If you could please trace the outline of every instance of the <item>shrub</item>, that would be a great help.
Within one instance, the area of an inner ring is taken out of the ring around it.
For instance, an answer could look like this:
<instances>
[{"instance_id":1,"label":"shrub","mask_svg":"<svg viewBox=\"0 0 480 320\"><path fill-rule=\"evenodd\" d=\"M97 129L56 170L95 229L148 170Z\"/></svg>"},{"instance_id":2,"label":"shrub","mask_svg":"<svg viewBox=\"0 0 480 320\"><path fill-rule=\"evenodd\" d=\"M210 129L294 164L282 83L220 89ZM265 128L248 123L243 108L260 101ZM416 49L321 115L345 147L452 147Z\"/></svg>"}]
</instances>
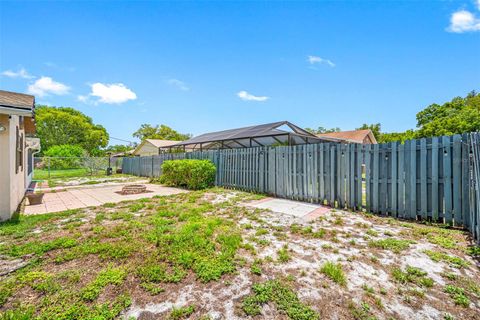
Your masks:
<instances>
[{"instance_id":1,"label":"shrub","mask_svg":"<svg viewBox=\"0 0 480 320\"><path fill-rule=\"evenodd\" d=\"M214 185L216 170L215 165L209 160L203 160L185 159L183 160L171 160L165 161L162 165L162 175L160 179L161 183L171 186L185 187L188 189L198 190L207 188Z\"/></svg>"},{"instance_id":2,"label":"shrub","mask_svg":"<svg viewBox=\"0 0 480 320\"><path fill-rule=\"evenodd\" d=\"M80 157L86 156L86 151L79 146L75 145L58 145L56 146L51 146L48 150L44 152L44 156L49 157L53 157L45 161L50 161L50 169L64 169L77 168L81 166L81 161ZM48 162L44 165L47 166Z\"/></svg>"}]
</instances>

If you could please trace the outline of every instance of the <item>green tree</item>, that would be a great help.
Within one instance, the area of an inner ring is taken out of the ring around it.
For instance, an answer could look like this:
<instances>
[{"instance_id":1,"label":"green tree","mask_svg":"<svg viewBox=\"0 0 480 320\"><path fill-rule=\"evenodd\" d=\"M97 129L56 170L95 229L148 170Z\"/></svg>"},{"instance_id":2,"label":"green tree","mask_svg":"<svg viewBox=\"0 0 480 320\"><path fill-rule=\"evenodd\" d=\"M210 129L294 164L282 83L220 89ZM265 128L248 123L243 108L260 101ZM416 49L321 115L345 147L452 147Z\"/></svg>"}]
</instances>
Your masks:
<instances>
[{"instance_id":1,"label":"green tree","mask_svg":"<svg viewBox=\"0 0 480 320\"><path fill-rule=\"evenodd\" d=\"M472 90L465 98L457 97L441 105L436 104L432 104L421 111L416 116L418 129L416 133L417 138L431 137L435 136L450 135L476 131L480 131L480 94Z\"/></svg>"},{"instance_id":2,"label":"green tree","mask_svg":"<svg viewBox=\"0 0 480 320\"><path fill-rule=\"evenodd\" d=\"M182 141L187 140L192 136L189 134L184 134L180 133L173 129L165 125L159 125L153 126L149 124L142 124L140 128L135 132L133 133L133 137L137 138L141 140L150 139L158 139L167 140Z\"/></svg>"},{"instance_id":3,"label":"green tree","mask_svg":"<svg viewBox=\"0 0 480 320\"><path fill-rule=\"evenodd\" d=\"M364 124L360 127L355 129L358 130L364 130L368 129L371 130L376 140L379 141L381 140L381 134L382 136L381 129L381 124L379 123L375 123L377 124Z\"/></svg>"},{"instance_id":4,"label":"green tree","mask_svg":"<svg viewBox=\"0 0 480 320\"><path fill-rule=\"evenodd\" d=\"M341 129L337 127L328 129L324 127L320 126L316 129L309 128L305 128L305 130L313 134L331 133L332 132L340 132L341 130Z\"/></svg>"},{"instance_id":5,"label":"green tree","mask_svg":"<svg viewBox=\"0 0 480 320\"><path fill-rule=\"evenodd\" d=\"M106 154L107 153L120 153L129 151L135 148L135 146L133 145L126 145L118 144L116 145L110 145L104 150Z\"/></svg>"},{"instance_id":6,"label":"green tree","mask_svg":"<svg viewBox=\"0 0 480 320\"><path fill-rule=\"evenodd\" d=\"M106 147L109 140L109 136L106 130L103 126L94 124L92 119L79 111L69 107L57 107L41 105L36 107L35 112L35 117L37 130L37 134L41 141L42 149L46 151L53 146L62 145L78 145L92 155L97 154L101 152L100 148Z\"/></svg>"},{"instance_id":7,"label":"green tree","mask_svg":"<svg viewBox=\"0 0 480 320\"><path fill-rule=\"evenodd\" d=\"M376 141L379 143L383 143L394 142L399 141L403 143L407 140L411 140L416 138L416 131L411 129L408 130L404 132L380 133L380 138Z\"/></svg>"}]
</instances>

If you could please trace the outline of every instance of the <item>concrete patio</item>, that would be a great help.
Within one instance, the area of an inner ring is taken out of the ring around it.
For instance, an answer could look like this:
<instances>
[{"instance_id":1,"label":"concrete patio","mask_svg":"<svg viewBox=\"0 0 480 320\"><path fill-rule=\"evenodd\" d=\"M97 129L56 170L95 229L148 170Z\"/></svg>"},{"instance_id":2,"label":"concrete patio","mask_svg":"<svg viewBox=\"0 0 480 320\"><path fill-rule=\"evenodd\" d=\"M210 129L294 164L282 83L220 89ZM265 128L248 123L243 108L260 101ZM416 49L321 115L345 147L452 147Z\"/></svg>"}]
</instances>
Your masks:
<instances>
[{"instance_id":1,"label":"concrete patio","mask_svg":"<svg viewBox=\"0 0 480 320\"><path fill-rule=\"evenodd\" d=\"M249 206L256 208L263 209L272 210L270 211L291 215L300 218L306 221L311 221L330 211L332 208L316 204L276 198L266 198L261 200L250 203Z\"/></svg>"},{"instance_id":2,"label":"concrete patio","mask_svg":"<svg viewBox=\"0 0 480 320\"><path fill-rule=\"evenodd\" d=\"M42 204L36 205L25 205L24 214L29 215L49 213L81 208L92 206L98 206L107 203L116 203L127 200L134 200L144 198L150 198L154 196L162 196L188 192L181 189L166 187L154 184L145 184L150 192L138 194L126 195L122 195L116 192L121 191L124 184L120 184L116 186L96 187L73 189L59 192L45 193Z\"/></svg>"}]
</instances>

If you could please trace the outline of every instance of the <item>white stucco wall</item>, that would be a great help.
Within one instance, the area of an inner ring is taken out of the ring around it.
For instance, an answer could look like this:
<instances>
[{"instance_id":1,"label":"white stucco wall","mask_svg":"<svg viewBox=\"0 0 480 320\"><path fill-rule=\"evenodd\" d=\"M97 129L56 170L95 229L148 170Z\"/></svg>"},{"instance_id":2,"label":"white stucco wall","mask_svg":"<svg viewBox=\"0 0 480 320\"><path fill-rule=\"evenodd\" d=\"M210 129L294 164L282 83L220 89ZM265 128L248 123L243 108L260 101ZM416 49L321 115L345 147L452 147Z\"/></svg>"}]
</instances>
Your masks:
<instances>
[{"instance_id":1,"label":"white stucco wall","mask_svg":"<svg viewBox=\"0 0 480 320\"><path fill-rule=\"evenodd\" d=\"M25 173L26 167L25 163L16 174L15 163L16 135L16 128L19 124L19 116L15 115L7 116L9 115L0 114L0 123L7 128L7 131L0 133L0 221L9 219L18 206L24 196L26 188L26 180ZM24 133L24 131L20 129L20 133Z\"/></svg>"}]
</instances>

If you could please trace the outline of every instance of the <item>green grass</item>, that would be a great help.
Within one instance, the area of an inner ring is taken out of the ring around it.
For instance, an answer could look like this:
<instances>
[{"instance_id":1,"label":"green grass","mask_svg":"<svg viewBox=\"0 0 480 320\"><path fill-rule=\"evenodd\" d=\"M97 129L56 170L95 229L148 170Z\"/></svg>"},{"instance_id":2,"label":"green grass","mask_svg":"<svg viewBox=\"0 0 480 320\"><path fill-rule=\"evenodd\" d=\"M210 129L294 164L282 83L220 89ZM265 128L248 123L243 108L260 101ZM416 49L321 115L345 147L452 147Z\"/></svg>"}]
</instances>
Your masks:
<instances>
[{"instance_id":1,"label":"green grass","mask_svg":"<svg viewBox=\"0 0 480 320\"><path fill-rule=\"evenodd\" d=\"M308 306L302 303L299 299L296 294L290 286L277 280L271 280L266 282L253 285L252 289L253 293L245 298L242 303L242 308L246 315L252 316L261 315L261 306L268 303L273 303L279 311L287 315L288 318L296 320L311 320L320 318L318 314Z\"/></svg>"},{"instance_id":2,"label":"green grass","mask_svg":"<svg viewBox=\"0 0 480 320\"><path fill-rule=\"evenodd\" d=\"M291 260L291 257L289 252L288 247L287 245L284 245L281 249L277 251L278 262L285 263Z\"/></svg>"},{"instance_id":3,"label":"green grass","mask_svg":"<svg viewBox=\"0 0 480 320\"><path fill-rule=\"evenodd\" d=\"M453 300L456 305L459 305L463 307L467 307L470 305L470 301L466 295L465 294L464 289L453 285L447 285L444 290L447 294L448 293Z\"/></svg>"},{"instance_id":4,"label":"green grass","mask_svg":"<svg viewBox=\"0 0 480 320\"><path fill-rule=\"evenodd\" d=\"M170 314L168 318L168 319L172 320L176 320L188 318L195 310L195 307L193 306L185 306L187 307L173 308L173 309Z\"/></svg>"},{"instance_id":5,"label":"green grass","mask_svg":"<svg viewBox=\"0 0 480 320\"><path fill-rule=\"evenodd\" d=\"M262 260L258 259L255 259L251 266L251 270L252 274L259 275L263 274L262 273L262 267L261 269L262 264Z\"/></svg>"},{"instance_id":6,"label":"green grass","mask_svg":"<svg viewBox=\"0 0 480 320\"><path fill-rule=\"evenodd\" d=\"M405 284L412 283L422 287L433 287L434 281L430 278L426 276L428 273L419 268L407 266L404 272L399 268L394 268L392 272L392 276L395 281L401 284Z\"/></svg>"},{"instance_id":7,"label":"green grass","mask_svg":"<svg viewBox=\"0 0 480 320\"><path fill-rule=\"evenodd\" d=\"M82 298L88 301L92 301L96 299L99 295L105 286L109 284L118 285L122 284L127 274L126 269L122 268L107 267L107 268L101 271L95 279L95 280L86 286L82 291Z\"/></svg>"},{"instance_id":8,"label":"green grass","mask_svg":"<svg viewBox=\"0 0 480 320\"><path fill-rule=\"evenodd\" d=\"M372 240L368 242L369 247L379 248L385 250L389 250L398 253L409 248L410 244L414 243L413 241L409 240L398 239L392 238L388 238L386 239L376 240Z\"/></svg>"},{"instance_id":9,"label":"green grass","mask_svg":"<svg viewBox=\"0 0 480 320\"><path fill-rule=\"evenodd\" d=\"M347 282L347 279L343 271L341 264L336 264L332 262L328 261L330 262L327 262L321 267L320 272L324 274L333 281L338 284L342 286L346 286Z\"/></svg>"},{"instance_id":10,"label":"green grass","mask_svg":"<svg viewBox=\"0 0 480 320\"><path fill-rule=\"evenodd\" d=\"M0 279L0 307L7 306L0 313L0 317L23 317L32 318L28 310L21 310L17 306L33 307L34 318L45 319L113 319L132 302L128 294L132 285L139 286L149 295L156 295L164 291L169 283L181 283L188 274L193 274L201 282L217 281L225 274L235 272L244 262L236 256L238 250L243 244L240 228L233 217L245 215L249 212L247 208L234 205L252 195L240 193L229 205L213 204L203 199L204 192L192 192L186 194L113 204L53 214L29 216L20 216L14 221L0 223L0 254L12 257L28 256L30 264ZM259 273L261 263L256 261L253 271ZM25 303L25 292L35 292ZM101 296L108 292L108 301ZM223 192L220 188L209 192ZM140 209L143 215L135 215ZM80 218L89 220L80 223ZM127 274L130 280L126 284Z\"/></svg>"},{"instance_id":11,"label":"green grass","mask_svg":"<svg viewBox=\"0 0 480 320\"><path fill-rule=\"evenodd\" d=\"M80 177L89 176L91 175L88 169L84 168L77 168L73 169L50 169L50 173L48 169L34 169L34 174L33 179L38 180L45 180L57 178L61 178Z\"/></svg>"},{"instance_id":12,"label":"green grass","mask_svg":"<svg viewBox=\"0 0 480 320\"><path fill-rule=\"evenodd\" d=\"M432 261L438 262L442 261L447 263L457 268L461 268L466 267L470 264L469 263L463 259L459 257L449 255L442 252L440 252L429 250L424 250L423 252L429 256Z\"/></svg>"}]
</instances>

